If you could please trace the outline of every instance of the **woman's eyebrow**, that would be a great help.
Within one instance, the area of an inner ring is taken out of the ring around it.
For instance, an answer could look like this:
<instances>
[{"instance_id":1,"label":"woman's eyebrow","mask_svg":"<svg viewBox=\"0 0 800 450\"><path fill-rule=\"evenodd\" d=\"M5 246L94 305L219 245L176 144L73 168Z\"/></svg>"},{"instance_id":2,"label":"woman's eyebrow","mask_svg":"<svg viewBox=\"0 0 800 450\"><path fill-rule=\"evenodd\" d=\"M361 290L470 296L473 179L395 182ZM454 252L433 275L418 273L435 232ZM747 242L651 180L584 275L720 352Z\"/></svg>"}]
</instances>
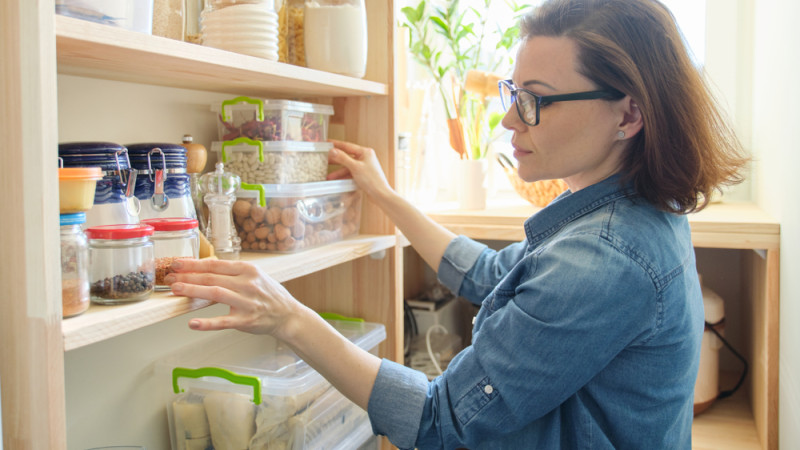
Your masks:
<instances>
[{"instance_id":1,"label":"woman's eyebrow","mask_svg":"<svg viewBox=\"0 0 800 450\"><path fill-rule=\"evenodd\" d=\"M542 86L548 88L552 90L556 90L553 86L549 85L549 84L539 80L529 80L524 82L523 82L522 86L525 87L529 87L533 85L537 85Z\"/></svg>"}]
</instances>

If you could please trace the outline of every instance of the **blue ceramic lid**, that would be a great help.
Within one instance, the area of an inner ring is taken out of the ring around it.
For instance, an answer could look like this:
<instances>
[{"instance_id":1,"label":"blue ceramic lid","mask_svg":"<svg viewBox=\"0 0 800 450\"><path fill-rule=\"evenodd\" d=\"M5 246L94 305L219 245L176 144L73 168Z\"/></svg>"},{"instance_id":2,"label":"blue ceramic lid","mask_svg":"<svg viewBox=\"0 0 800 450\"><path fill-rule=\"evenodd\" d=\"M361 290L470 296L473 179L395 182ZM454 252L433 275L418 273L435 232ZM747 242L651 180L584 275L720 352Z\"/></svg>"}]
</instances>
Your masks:
<instances>
[{"instance_id":1,"label":"blue ceramic lid","mask_svg":"<svg viewBox=\"0 0 800 450\"><path fill-rule=\"evenodd\" d=\"M60 226L71 225L78 225L82 224L86 222L86 216L85 212L77 212L75 213L60 214Z\"/></svg>"},{"instance_id":2,"label":"blue ceramic lid","mask_svg":"<svg viewBox=\"0 0 800 450\"><path fill-rule=\"evenodd\" d=\"M59 144L59 157L62 159L64 167L87 167L98 166L105 170L116 170L118 167L122 169L128 169L128 159L125 153L119 152L126 152L125 146L110 142L69 142ZM119 157L116 156L120 153Z\"/></svg>"},{"instance_id":3,"label":"blue ceramic lid","mask_svg":"<svg viewBox=\"0 0 800 450\"><path fill-rule=\"evenodd\" d=\"M163 160L166 164L166 168L185 168L187 159L186 156L186 148L179 144L165 143L139 143L127 145L128 153L133 167L140 170L148 170L148 154L150 159L150 168L162 168L162 156L159 152L150 153L153 149L158 148L163 152Z\"/></svg>"},{"instance_id":4,"label":"blue ceramic lid","mask_svg":"<svg viewBox=\"0 0 800 450\"><path fill-rule=\"evenodd\" d=\"M167 143L136 143L126 145L126 146L131 157L138 156L146 156L152 149L157 148L161 149L167 157L172 156L185 155L186 151L185 147L179 144Z\"/></svg>"}]
</instances>

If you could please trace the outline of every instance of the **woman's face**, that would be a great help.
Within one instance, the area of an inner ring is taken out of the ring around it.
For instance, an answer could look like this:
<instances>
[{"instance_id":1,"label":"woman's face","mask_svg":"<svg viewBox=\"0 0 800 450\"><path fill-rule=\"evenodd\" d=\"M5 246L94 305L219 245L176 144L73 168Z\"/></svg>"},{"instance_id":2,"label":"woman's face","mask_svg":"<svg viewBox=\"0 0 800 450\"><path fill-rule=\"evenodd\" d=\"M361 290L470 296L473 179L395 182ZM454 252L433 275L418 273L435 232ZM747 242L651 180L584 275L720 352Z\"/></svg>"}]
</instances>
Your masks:
<instances>
[{"instance_id":1,"label":"woman's face","mask_svg":"<svg viewBox=\"0 0 800 450\"><path fill-rule=\"evenodd\" d=\"M535 126L529 126L520 119L516 106L510 107L502 122L504 127L513 131L514 156L518 161L518 173L523 180L532 181L562 178L573 192L603 180L620 169L625 142L617 133L625 127L625 105L630 104L629 96L617 101L599 100L584 100L557 102L541 107L540 122ZM533 37L523 41L519 50L512 78L515 86L528 89L538 95L552 95L597 90L597 86L578 72L577 47L571 39L562 37Z\"/></svg>"}]
</instances>

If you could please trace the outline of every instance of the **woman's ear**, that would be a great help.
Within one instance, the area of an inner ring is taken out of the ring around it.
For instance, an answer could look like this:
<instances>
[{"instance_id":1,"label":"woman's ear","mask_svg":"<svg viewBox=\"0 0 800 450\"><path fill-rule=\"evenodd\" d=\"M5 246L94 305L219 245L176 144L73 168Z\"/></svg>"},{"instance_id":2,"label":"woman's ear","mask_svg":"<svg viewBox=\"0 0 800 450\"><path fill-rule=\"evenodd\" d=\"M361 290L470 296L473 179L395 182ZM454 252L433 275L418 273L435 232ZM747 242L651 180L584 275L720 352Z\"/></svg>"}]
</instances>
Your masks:
<instances>
[{"instance_id":1,"label":"woman's ear","mask_svg":"<svg viewBox=\"0 0 800 450\"><path fill-rule=\"evenodd\" d=\"M624 139L629 139L635 136L643 127L643 120L641 112L638 105L630 96L627 96L620 101L620 107L622 110L622 121L618 124L620 133L620 136L624 136Z\"/></svg>"}]
</instances>

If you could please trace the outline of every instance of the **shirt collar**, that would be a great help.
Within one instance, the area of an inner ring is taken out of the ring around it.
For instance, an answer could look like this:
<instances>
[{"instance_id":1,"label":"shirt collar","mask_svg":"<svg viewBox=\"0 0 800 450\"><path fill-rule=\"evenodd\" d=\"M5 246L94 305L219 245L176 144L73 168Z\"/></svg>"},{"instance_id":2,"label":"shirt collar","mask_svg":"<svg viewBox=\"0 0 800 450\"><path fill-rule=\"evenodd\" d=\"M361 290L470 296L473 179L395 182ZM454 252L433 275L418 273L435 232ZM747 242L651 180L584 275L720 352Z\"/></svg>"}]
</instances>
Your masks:
<instances>
[{"instance_id":1,"label":"shirt collar","mask_svg":"<svg viewBox=\"0 0 800 450\"><path fill-rule=\"evenodd\" d=\"M568 190L561 194L546 207L527 219L524 224L525 233L529 244L533 245L550 236L568 223L601 207L619 199L635 195L631 185L621 183L620 175L616 174L574 193Z\"/></svg>"}]
</instances>

